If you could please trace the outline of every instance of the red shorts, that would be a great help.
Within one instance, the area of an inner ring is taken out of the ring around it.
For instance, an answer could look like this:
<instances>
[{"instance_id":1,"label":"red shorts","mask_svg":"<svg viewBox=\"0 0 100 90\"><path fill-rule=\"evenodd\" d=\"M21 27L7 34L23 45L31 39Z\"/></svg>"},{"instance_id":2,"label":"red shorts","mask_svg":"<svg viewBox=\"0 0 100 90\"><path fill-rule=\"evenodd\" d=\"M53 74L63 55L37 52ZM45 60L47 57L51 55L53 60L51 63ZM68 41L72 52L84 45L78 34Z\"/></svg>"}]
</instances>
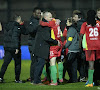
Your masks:
<instances>
[{"instance_id":1,"label":"red shorts","mask_svg":"<svg viewBox=\"0 0 100 90\"><path fill-rule=\"evenodd\" d=\"M53 57L60 57L61 56L62 46L50 46L50 54L49 59L51 59Z\"/></svg>"},{"instance_id":2,"label":"red shorts","mask_svg":"<svg viewBox=\"0 0 100 90\"><path fill-rule=\"evenodd\" d=\"M86 50L85 53L86 57L86 61L94 61L100 59L100 50Z\"/></svg>"}]
</instances>

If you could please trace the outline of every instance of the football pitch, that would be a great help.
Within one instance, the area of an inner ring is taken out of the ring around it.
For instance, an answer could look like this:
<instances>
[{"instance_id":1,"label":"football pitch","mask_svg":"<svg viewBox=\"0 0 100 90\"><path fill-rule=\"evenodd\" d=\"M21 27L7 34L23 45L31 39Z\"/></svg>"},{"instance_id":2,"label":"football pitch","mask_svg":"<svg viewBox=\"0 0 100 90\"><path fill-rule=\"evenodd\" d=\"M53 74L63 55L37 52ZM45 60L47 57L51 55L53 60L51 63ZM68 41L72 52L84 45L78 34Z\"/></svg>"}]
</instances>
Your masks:
<instances>
[{"instance_id":1,"label":"football pitch","mask_svg":"<svg viewBox=\"0 0 100 90\"><path fill-rule=\"evenodd\" d=\"M37 85L33 85L29 82L21 83L16 83L14 82L15 78L13 77L15 77L14 68L14 61L12 60L8 67L6 72L4 78L5 83L0 83L0 90L100 90L100 86L95 86L91 88L89 88L85 87L85 82L71 83L66 83L63 85L54 86L44 85L45 86L41 85L43 86ZM27 80L25 79L29 78L30 74L30 65L31 61L29 60L22 60L21 74L20 79L23 80ZM3 62L3 60L0 60L0 68L1 70L1 66ZM68 75L66 72L66 79L68 79ZM43 75L42 74L41 78L45 77Z\"/></svg>"}]
</instances>

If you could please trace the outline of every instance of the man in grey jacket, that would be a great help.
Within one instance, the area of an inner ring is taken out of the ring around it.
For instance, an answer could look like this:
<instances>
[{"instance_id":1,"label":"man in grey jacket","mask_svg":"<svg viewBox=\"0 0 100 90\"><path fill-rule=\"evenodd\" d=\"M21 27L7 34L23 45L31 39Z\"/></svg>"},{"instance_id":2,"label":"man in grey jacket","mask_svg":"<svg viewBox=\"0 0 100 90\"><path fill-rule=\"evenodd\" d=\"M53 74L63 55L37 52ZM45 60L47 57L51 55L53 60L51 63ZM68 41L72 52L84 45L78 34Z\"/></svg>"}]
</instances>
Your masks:
<instances>
[{"instance_id":1,"label":"man in grey jacket","mask_svg":"<svg viewBox=\"0 0 100 90\"><path fill-rule=\"evenodd\" d=\"M68 52L67 59L64 63L64 68L65 66L68 72L69 76L69 79L70 77L69 82L73 83L76 82L77 82L77 61L79 50L79 36L75 28L72 23L72 21L73 23L72 18L68 18L67 23L67 28L68 32L67 30L67 36L66 41L67 39L65 46L65 48L68 48Z\"/></svg>"}]
</instances>

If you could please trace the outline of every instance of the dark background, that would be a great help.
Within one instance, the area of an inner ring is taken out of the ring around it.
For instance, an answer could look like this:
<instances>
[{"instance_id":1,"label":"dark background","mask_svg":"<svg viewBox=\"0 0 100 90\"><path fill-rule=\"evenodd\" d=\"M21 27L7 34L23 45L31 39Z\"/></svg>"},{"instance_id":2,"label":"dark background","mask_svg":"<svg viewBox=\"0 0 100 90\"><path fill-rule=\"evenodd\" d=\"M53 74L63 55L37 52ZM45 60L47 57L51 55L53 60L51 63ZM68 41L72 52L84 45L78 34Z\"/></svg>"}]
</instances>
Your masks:
<instances>
[{"instance_id":1,"label":"dark background","mask_svg":"<svg viewBox=\"0 0 100 90\"><path fill-rule=\"evenodd\" d=\"M59 18L60 20L64 20L72 15L72 11L76 9L81 10L84 15L85 16L86 16L86 12L90 9L92 9L97 10L95 9L100 8L100 0L0 0L0 22L2 22L2 24L6 23L11 20L14 14L16 13L22 16L23 20L25 21L29 21L29 17L30 18L32 14L32 9L33 11L34 7L39 7L43 10L47 10L52 11L56 14L56 18ZM27 45L28 35L22 35L22 45ZM4 31L0 32L0 45L4 44L3 43L3 32Z\"/></svg>"}]
</instances>

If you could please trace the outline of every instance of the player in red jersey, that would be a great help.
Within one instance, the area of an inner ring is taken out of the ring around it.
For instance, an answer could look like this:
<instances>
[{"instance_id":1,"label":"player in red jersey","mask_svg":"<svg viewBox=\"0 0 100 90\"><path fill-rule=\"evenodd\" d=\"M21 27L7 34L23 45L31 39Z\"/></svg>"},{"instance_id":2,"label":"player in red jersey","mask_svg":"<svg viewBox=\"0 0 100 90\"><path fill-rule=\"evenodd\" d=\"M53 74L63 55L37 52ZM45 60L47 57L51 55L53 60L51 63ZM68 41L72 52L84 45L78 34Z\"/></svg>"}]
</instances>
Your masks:
<instances>
[{"instance_id":1,"label":"player in red jersey","mask_svg":"<svg viewBox=\"0 0 100 90\"><path fill-rule=\"evenodd\" d=\"M61 31L59 25L59 21L57 18L56 20L52 18L52 14L49 12L45 12L44 14L44 18L49 22L46 22L40 21L40 25L45 26L47 26L51 28L51 38L61 41L59 42L62 44L61 39ZM57 46L51 45L50 48L50 57L49 55L51 72L52 83L51 81L50 85L57 85L58 84L57 81L57 75L56 77L57 72L56 63L56 58L61 56L62 45L61 46ZM62 79L63 73L63 63L62 62L58 62L58 66L59 76L59 82L63 82L63 77Z\"/></svg>"},{"instance_id":2,"label":"player in red jersey","mask_svg":"<svg viewBox=\"0 0 100 90\"><path fill-rule=\"evenodd\" d=\"M86 86L87 87L93 87L93 80L94 66L94 61L98 59L100 59L100 26L99 21L96 21L95 18L96 12L93 10L89 10L87 13L87 21L82 24L81 31L80 32L81 36L85 34L86 36L86 44L85 42L86 46L85 51L86 57L86 61L90 62L89 63L88 76L89 85L88 83Z\"/></svg>"},{"instance_id":3,"label":"player in red jersey","mask_svg":"<svg viewBox=\"0 0 100 90\"><path fill-rule=\"evenodd\" d=\"M93 77L93 81L96 87L97 86L99 85L100 76L100 72L99 74L100 71L99 69L100 67L100 58L98 61L97 59L94 63L94 69L95 69ZM96 18L99 22L100 20L100 8L98 8L96 12Z\"/></svg>"}]
</instances>

